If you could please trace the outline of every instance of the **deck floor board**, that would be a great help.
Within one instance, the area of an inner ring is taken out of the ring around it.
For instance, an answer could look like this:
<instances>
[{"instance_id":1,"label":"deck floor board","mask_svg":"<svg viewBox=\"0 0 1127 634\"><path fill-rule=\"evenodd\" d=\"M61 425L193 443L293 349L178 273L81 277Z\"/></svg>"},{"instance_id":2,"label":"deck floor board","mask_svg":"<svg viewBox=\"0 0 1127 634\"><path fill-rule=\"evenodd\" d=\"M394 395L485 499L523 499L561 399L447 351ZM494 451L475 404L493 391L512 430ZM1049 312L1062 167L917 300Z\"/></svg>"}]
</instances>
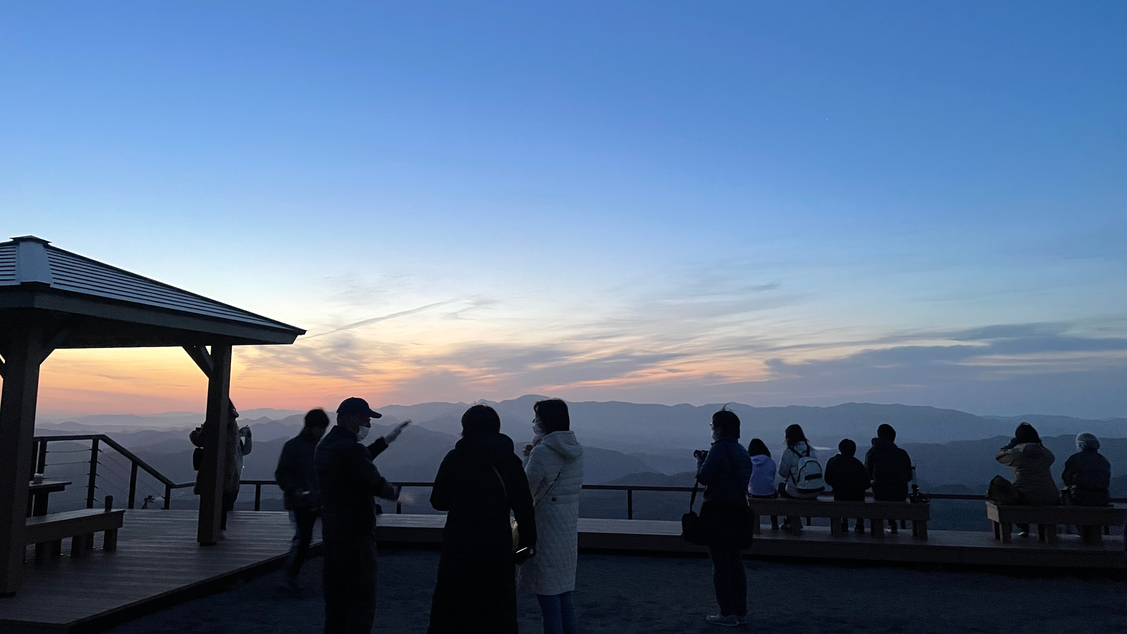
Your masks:
<instances>
[{"instance_id":1,"label":"deck floor board","mask_svg":"<svg viewBox=\"0 0 1127 634\"><path fill-rule=\"evenodd\" d=\"M77 627L96 628L97 624L166 607L205 587L220 586L236 576L278 564L288 551L292 530L285 512L232 512L228 539L210 547L200 547L195 541L196 512L185 510L128 510L116 552L101 552L101 537L96 540L97 549L78 560L65 556L35 564L32 547L28 549L24 586L15 597L0 598L0 630L7 634L67 632ZM831 536L826 527L810 527L797 537L765 529L749 552L751 556L825 561L854 560L894 563L928 563L979 566L1127 569L1127 557L1121 536L1105 537L1103 547L1083 545L1075 535L1064 535L1056 547L1041 543L1035 538L1015 538L1011 544L1001 544L986 532L930 531L927 542L912 539L909 530L879 538L851 533L838 537ZM580 546L583 550L646 553L700 553L704 550L680 540L680 522L580 518ZM383 515L377 532L381 542L407 544L439 544L445 518L441 515Z\"/></svg>"}]
</instances>

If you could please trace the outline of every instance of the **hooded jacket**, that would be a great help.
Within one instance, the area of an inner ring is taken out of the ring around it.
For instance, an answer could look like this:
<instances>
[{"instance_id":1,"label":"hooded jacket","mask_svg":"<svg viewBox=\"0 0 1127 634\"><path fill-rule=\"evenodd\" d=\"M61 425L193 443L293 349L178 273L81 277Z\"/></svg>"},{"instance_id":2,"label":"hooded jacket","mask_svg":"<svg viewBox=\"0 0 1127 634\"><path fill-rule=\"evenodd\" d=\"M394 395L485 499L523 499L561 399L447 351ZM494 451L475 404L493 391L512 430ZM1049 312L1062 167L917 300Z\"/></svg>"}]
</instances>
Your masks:
<instances>
[{"instance_id":1,"label":"hooded jacket","mask_svg":"<svg viewBox=\"0 0 1127 634\"><path fill-rule=\"evenodd\" d=\"M874 437L871 441L872 446L866 454L865 465L871 480L874 499L882 501L903 501L908 497L909 483L912 479L912 467L910 458L906 451L899 447L892 441Z\"/></svg>"},{"instance_id":2,"label":"hooded jacket","mask_svg":"<svg viewBox=\"0 0 1127 634\"><path fill-rule=\"evenodd\" d=\"M824 475L825 483L833 488L834 500L855 501L864 501L866 492L871 485L867 469L864 464L853 456L839 454L830 458L827 462Z\"/></svg>"},{"instance_id":3,"label":"hooded jacket","mask_svg":"<svg viewBox=\"0 0 1127 634\"><path fill-rule=\"evenodd\" d=\"M1051 451L1040 444L1031 442L1018 444L1002 448L995 457L998 462L1013 468L1014 476L1013 485L1022 494L1022 504L1034 506L1058 504L1060 494L1050 470L1055 458Z\"/></svg>"},{"instance_id":4,"label":"hooded jacket","mask_svg":"<svg viewBox=\"0 0 1127 634\"><path fill-rule=\"evenodd\" d=\"M752 471L748 486L748 493L753 496L774 496L777 492L776 483L777 468L773 459L766 455L750 456Z\"/></svg>"},{"instance_id":5,"label":"hooded jacket","mask_svg":"<svg viewBox=\"0 0 1127 634\"><path fill-rule=\"evenodd\" d=\"M574 590L577 558L577 527L579 500L584 470L583 449L572 431L558 431L547 434L532 450L525 470L534 503L537 535L535 556L517 569L517 586L519 591L541 595L557 595Z\"/></svg>"},{"instance_id":6,"label":"hooded jacket","mask_svg":"<svg viewBox=\"0 0 1127 634\"><path fill-rule=\"evenodd\" d=\"M799 441L795 445L784 450L779 462L778 475L786 483L786 491L788 495L798 498L807 498L811 495L802 491L795 486L793 479L797 478L799 462L802 458L808 456L817 460L817 452L804 441Z\"/></svg>"},{"instance_id":7,"label":"hooded jacket","mask_svg":"<svg viewBox=\"0 0 1127 634\"><path fill-rule=\"evenodd\" d=\"M442 535L442 548L430 618L429 634L476 632L517 634L516 591L510 509L518 523L521 547L536 545L537 529L529 483L509 437L494 431L467 432L444 459L435 478L431 498L433 509L448 512Z\"/></svg>"}]
</instances>

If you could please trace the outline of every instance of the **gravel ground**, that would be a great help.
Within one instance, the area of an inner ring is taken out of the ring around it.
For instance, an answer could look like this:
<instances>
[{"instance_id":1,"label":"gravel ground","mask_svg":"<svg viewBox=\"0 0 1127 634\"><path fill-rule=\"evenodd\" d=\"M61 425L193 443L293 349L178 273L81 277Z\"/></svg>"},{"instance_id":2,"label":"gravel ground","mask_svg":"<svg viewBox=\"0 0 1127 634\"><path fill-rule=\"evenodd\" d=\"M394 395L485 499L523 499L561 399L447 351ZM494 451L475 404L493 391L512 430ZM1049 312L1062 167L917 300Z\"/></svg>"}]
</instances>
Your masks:
<instances>
[{"instance_id":1,"label":"gravel ground","mask_svg":"<svg viewBox=\"0 0 1127 634\"><path fill-rule=\"evenodd\" d=\"M1022 577L970 572L949 572L867 567L847 567L748 561L751 630L780 632L965 633L974 632L1079 634L1127 631L1127 584L1122 578ZM726 631L703 622L704 615L717 611L712 593L710 565L706 559L593 554L580 556L576 598L582 632L669 634ZM308 589L298 598L278 589L279 574L272 574L117 627L113 634L187 633L232 634L319 632L323 626L323 607L320 587L321 559L313 559L302 574ZM425 633L438 558L434 551L392 550L381 553L379 572L379 608L375 632ZM521 633L541 632L535 597L519 597Z\"/></svg>"}]
</instances>

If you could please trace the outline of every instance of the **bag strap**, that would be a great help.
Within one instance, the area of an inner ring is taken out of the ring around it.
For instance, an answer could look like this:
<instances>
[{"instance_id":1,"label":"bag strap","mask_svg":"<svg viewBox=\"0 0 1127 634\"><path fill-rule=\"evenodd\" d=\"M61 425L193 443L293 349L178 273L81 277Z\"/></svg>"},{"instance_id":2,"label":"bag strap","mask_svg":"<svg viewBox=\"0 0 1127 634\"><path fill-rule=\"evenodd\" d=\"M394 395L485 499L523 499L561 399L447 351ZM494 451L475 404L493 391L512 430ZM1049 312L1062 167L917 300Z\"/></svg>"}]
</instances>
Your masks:
<instances>
[{"instance_id":1,"label":"bag strap","mask_svg":"<svg viewBox=\"0 0 1127 634\"><path fill-rule=\"evenodd\" d=\"M506 505L508 505L509 500L506 486L504 480L496 466L491 463L489 463L491 467L498 479L502 487L503 492L505 497Z\"/></svg>"},{"instance_id":2,"label":"bag strap","mask_svg":"<svg viewBox=\"0 0 1127 634\"><path fill-rule=\"evenodd\" d=\"M692 512L695 504L695 499L697 495L699 488L699 480L695 480L692 491L690 501L690 506L689 511Z\"/></svg>"}]
</instances>

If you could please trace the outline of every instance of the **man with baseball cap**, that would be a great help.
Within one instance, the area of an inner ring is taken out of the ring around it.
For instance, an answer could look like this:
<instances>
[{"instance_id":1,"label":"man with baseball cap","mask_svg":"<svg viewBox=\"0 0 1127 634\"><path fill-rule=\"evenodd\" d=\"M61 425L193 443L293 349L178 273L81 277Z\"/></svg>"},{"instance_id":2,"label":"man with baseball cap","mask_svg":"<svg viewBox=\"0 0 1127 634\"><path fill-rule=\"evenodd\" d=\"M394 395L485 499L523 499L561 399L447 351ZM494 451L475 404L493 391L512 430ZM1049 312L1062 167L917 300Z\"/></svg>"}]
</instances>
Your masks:
<instances>
[{"instance_id":1,"label":"man with baseball cap","mask_svg":"<svg viewBox=\"0 0 1127 634\"><path fill-rule=\"evenodd\" d=\"M398 436L405 423L367 448L361 443L370 431L370 419L382 417L361 398L352 397L344 400L337 409L337 423L318 444L315 453L315 469L321 497L324 562L325 634L349 633L370 634L375 617L376 595L375 495L393 501L399 499L400 487L390 483L380 475L372 459Z\"/></svg>"}]
</instances>

